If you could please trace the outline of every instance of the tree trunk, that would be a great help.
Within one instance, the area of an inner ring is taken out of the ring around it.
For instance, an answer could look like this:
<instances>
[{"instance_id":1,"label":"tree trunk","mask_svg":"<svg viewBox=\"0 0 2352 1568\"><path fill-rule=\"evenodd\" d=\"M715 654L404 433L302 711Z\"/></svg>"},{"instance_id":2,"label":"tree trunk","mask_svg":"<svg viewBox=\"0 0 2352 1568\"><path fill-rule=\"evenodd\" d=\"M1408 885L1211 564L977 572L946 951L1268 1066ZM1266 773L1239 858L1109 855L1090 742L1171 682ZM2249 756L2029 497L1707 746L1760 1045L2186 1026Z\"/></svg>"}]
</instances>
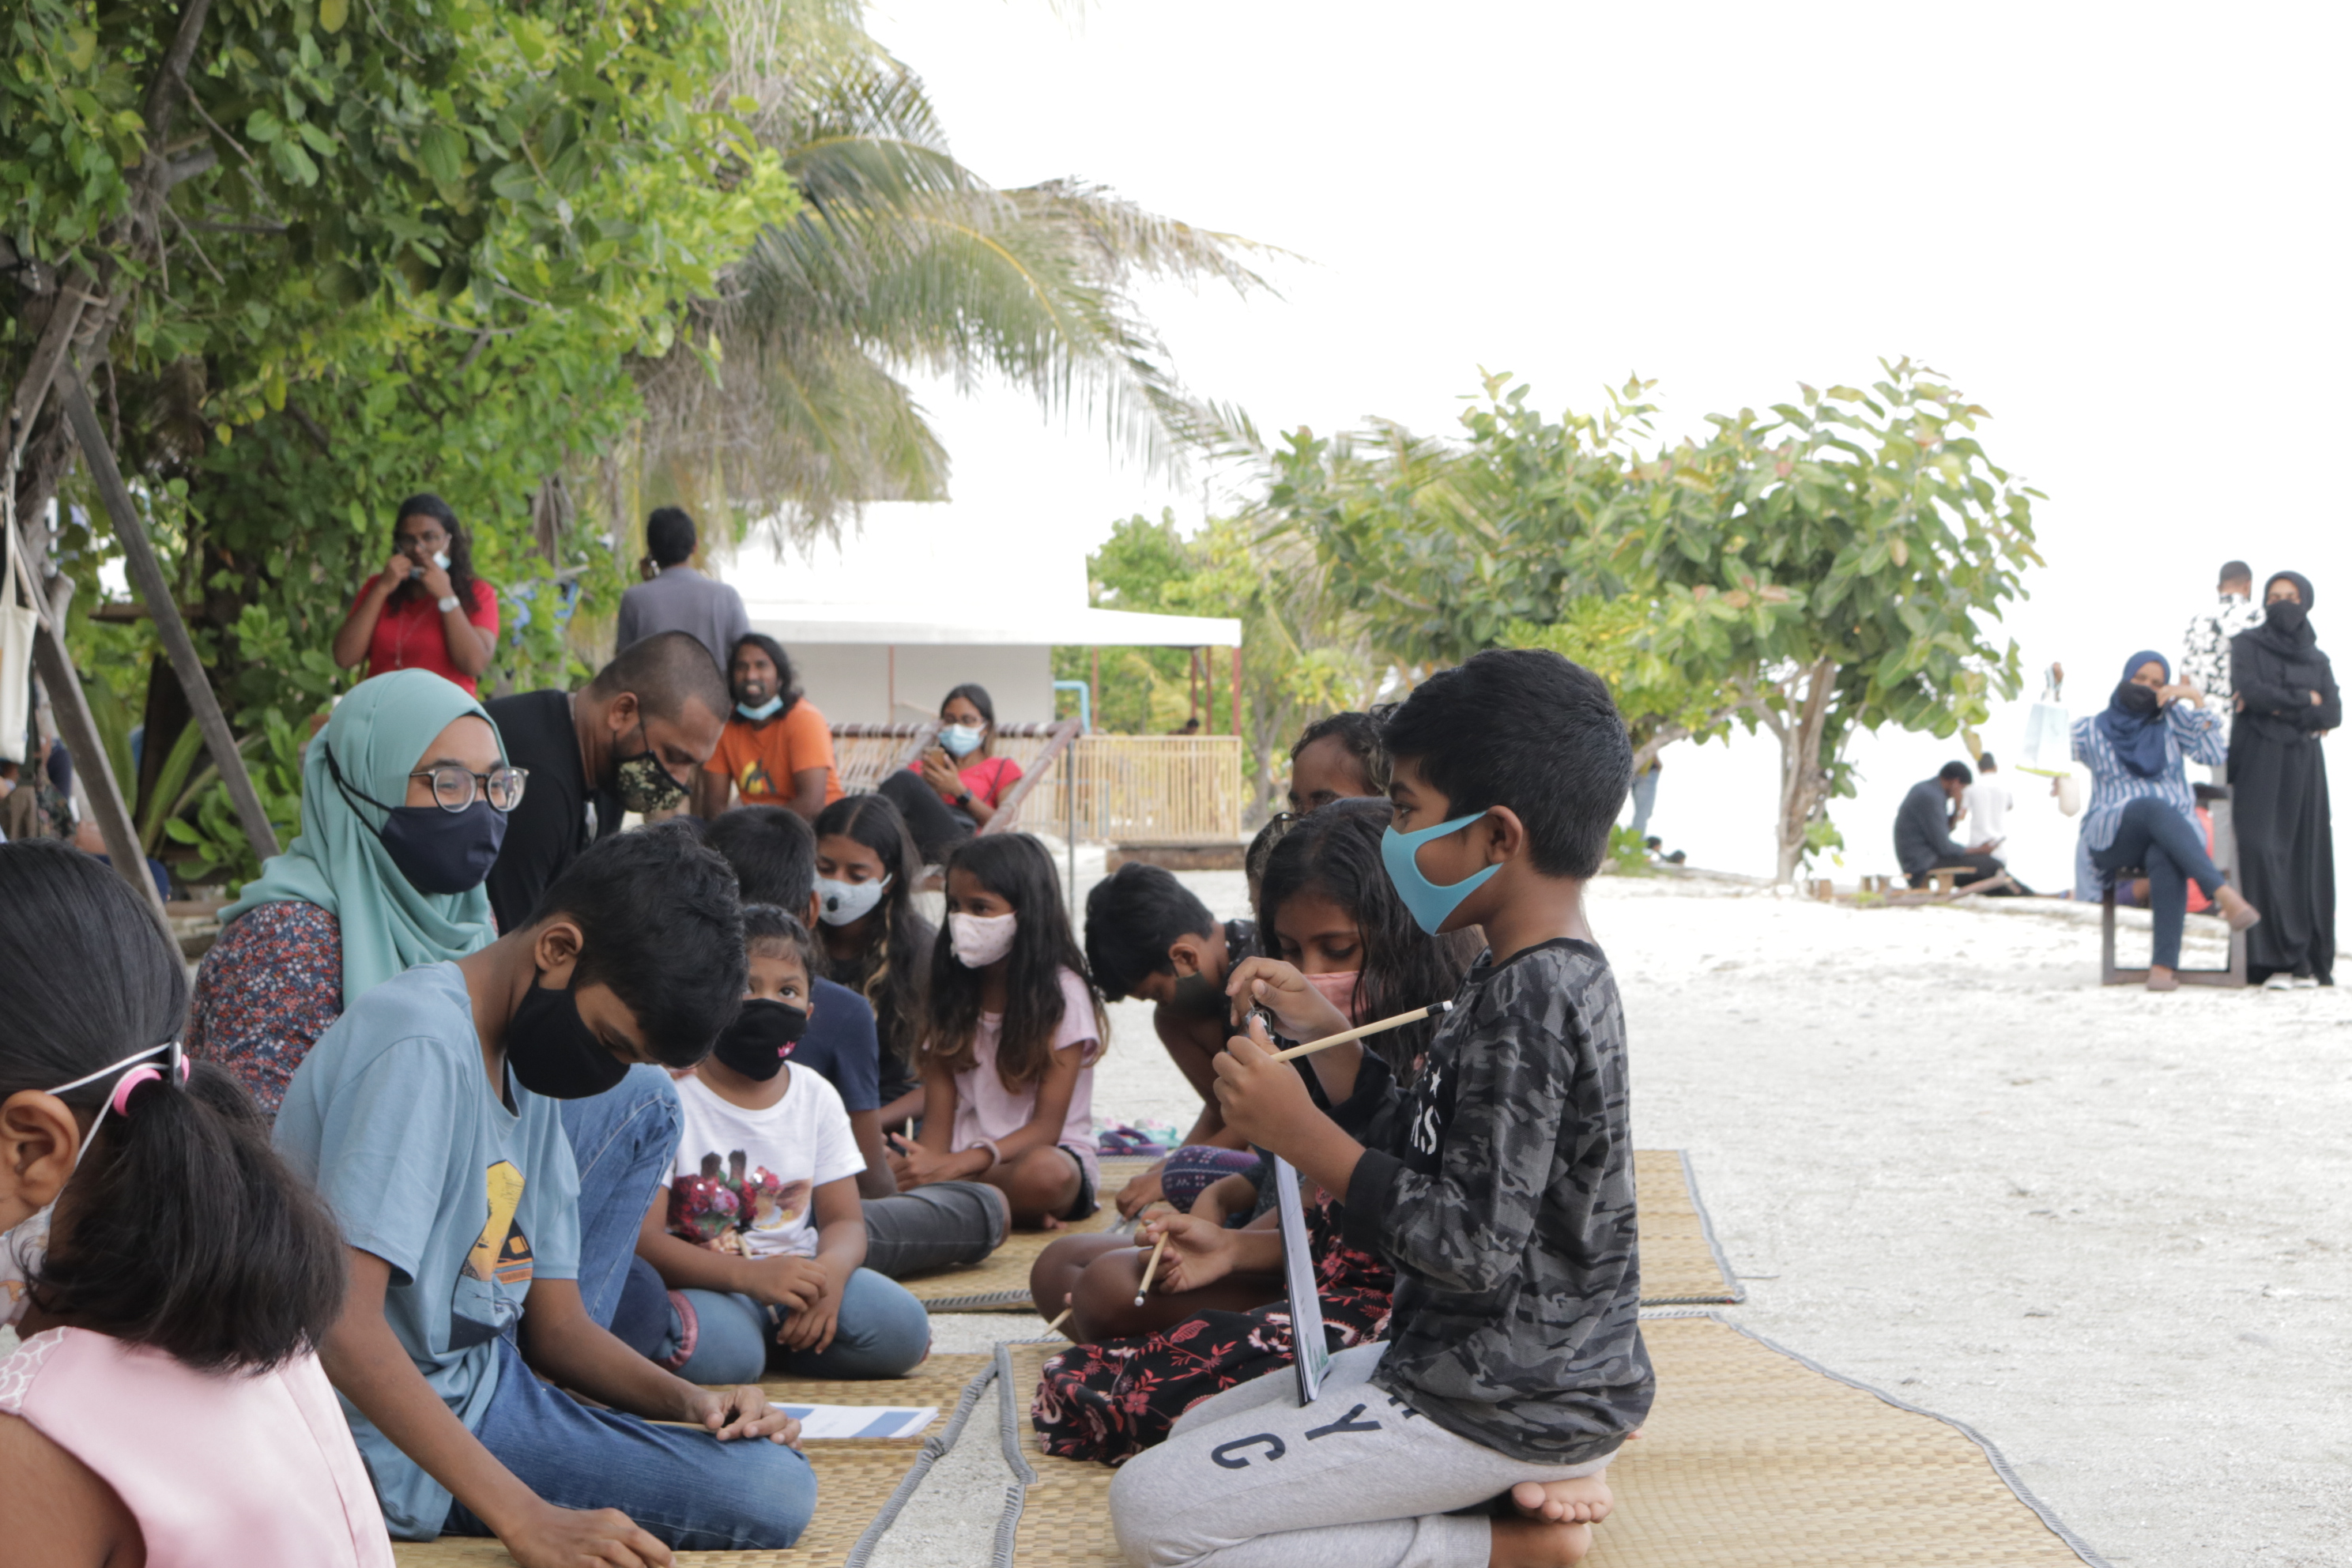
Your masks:
<instances>
[{"instance_id":1,"label":"tree trunk","mask_svg":"<svg viewBox=\"0 0 2352 1568\"><path fill-rule=\"evenodd\" d=\"M1776 885L1792 885L1806 850L1807 828L1827 804L1830 777L1820 754L1838 672L1834 662L1825 657L1803 670L1789 689L1790 712L1778 731L1781 750L1780 808L1776 825Z\"/></svg>"}]
</instances>

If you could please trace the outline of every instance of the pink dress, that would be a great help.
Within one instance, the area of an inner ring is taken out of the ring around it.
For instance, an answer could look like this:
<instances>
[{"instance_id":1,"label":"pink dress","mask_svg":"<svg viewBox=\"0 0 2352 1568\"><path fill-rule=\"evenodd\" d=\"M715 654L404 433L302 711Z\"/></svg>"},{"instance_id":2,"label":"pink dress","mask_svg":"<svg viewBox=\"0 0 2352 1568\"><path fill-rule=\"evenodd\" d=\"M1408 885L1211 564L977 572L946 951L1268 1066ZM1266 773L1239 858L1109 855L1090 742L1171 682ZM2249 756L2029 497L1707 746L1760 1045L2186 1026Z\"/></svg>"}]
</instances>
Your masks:
<instances>
[{"instance_id":1,"label":"pink dress","mask_svg":"<svg viewBox=\"0 0 2352 1568\"><path fill-rule=\"evenodd\" d=\"M953 1152L975 1147L981 1141L1003 1139L1028 1124L1035 1110L1036 1090L1034 1085L1019 1091L1006 1089L994 1066L1003 1022L1001 1015L982 1014L974 1039L974 1067L955 1076L957 1104L950 1142ZM1099 1192L1099 1173L1091 1109L1093 1062L1101 1051L1091 994L1083 977L1066 968L1060 973L1065 1010L1053 1043L1056 1050L1081 1045L1085 1051L1062 1131L1055 1141L1073 1152L1084 1165L1088 1181Z\"/></svg>"},{"instance_id":2,"label":"pink dress","mask_svg":"<svg viewBox=\"0 0 2352 1568\"><path fill-rule=\"evenodd\" d=\"M164 1352L85 1330L60 1327L34 1335L0 1363L0 1413L19 1416L109 1483L141 1526L149 1568L394 1568L385 1523L338 1401L315 1355L304 1353L270 1373L252 1376L198 1373Z\"/></svg>"}]
</instances>

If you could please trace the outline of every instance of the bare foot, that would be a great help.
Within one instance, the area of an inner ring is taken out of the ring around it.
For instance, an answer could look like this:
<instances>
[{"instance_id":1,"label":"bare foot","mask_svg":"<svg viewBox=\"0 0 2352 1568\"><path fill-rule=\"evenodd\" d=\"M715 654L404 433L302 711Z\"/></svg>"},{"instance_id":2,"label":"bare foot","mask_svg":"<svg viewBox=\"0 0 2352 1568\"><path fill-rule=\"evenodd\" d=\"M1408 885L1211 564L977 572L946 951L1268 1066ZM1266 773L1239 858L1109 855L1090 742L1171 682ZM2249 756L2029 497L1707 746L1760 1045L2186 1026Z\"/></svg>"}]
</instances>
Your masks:
<instances>
[{"instance_id":1,"label":"bare foot","mask_svg":"<svg viewBox=\"0 0 2352 1568\"><path fill-rule=\"evenodd\" d=\"M1550 1523L1527 1519L1498 1519L1492 1522L1489 1568L1576 1568L1589 1554L1592 1542L1591 1526L1584 1523Z\"/></svg>"},{"instance_id":2,"label":"bare foot","mask_svg":"<svg viewBox=\"0 0 2352 1568\"><path fill-rule=\"evenodd\" d=\"M1512 1503L1528 1518L1549 1522L1597 1522L1608 1517L1614 1497L1603 1476L1597 1475L1548 1483L1520 1482L1511 1489Z\"/></svg>"}]
</instances>

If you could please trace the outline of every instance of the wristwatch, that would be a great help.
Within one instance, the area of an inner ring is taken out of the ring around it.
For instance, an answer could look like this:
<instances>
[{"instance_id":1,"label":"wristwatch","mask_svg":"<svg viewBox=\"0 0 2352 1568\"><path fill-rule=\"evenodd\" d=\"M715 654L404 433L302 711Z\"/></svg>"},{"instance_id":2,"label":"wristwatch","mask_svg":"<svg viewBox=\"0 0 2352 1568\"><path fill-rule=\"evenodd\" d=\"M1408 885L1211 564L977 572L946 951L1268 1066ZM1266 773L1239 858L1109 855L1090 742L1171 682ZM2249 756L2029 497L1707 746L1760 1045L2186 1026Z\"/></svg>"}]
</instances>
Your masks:
<instances>
[{"instance_id":1,"label":"wristwatch","mask_svg":"<svg viewBox=\"0 0 2352 1568\"><path fill-rule=\"evenodd\" d=\"M969 808L973 803L973 797L970 790L964 790L956 796L954 804L959 807Z\"/></svg>"},{"instance_id":2,"label":"wristwatch","mask_svg":"<svg viewBox=\"0 0 2352 1568\"><path fill-rule=\"evenodd\" d=\"M444 614L458 609L460 602L457 596L453 593L445 595L436 601L436 608Z\"/></svg>"}]
</instances>

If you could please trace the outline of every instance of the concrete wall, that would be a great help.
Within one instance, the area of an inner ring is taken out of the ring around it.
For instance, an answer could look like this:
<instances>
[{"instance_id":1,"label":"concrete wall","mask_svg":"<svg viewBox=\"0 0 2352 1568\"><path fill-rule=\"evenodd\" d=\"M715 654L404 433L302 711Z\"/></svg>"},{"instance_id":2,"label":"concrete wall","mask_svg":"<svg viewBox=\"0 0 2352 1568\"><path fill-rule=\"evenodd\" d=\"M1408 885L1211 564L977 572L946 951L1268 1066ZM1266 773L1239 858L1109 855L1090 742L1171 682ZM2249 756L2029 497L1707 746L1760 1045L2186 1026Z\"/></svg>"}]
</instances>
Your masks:
<instances>
[{"instance_id":1,"label":"concrete wall","mask_svg":"<svg viewBox=\"0 0 2352 1568\"><path fill-rule=\"evenodd\" d=\"M875 723L921 720L932 716L950 688L972 680L988 689L1002 723L1050 721L1054 711L1049 648L1043 647L899 646L895 651L895 681L891 649L879 645L785 643L803 690L830 721Z\"/></svg>"}]
</instances>

